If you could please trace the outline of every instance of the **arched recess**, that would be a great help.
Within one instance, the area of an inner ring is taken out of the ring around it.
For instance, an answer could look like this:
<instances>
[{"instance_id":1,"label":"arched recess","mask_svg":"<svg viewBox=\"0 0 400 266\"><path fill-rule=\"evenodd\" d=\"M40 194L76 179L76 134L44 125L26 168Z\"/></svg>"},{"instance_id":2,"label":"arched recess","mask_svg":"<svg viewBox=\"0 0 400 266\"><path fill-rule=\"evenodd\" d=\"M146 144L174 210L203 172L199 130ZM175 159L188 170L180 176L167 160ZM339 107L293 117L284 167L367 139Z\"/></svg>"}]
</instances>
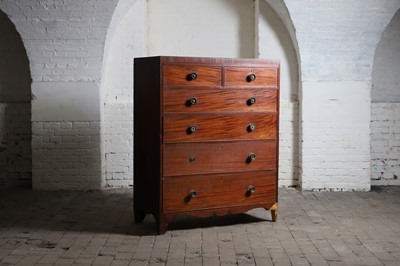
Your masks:
<instances>
[{"instance_id":1,"label":"arched recess","mask_svg":"<svg viewBox=\"0 0 400 266\"><path fill-rule=\"evenodd\" d=\"M133 184L133 58L146 56L146 0L120 0L113 16L107 35L103 63L102 79L100 87L101 107L101 142L103 186L110 187L128 186Z\"/></svg>"},{"instance_id":2,"label":"arched recess","mask_svg":"<svg viewBox=\"0 0 400 266\"><path fill-rule=\"evenodd\" d=\"M279 1L267 1L259 1L258 22L258 40L257 44L258 48L259 58L267 58L280 60L281 65L280 94L280 143L279 147L280 151L279 160L279 186L297 186L299 181L299 83L299 71L297 43L294 34L294 29L290 19L289 14L283 2Z\"/></svg>"},{"instance_id":3,"label":"arched recess","mask_svg":"<svg viewBox=\"0 0 400 266\"><path fill-rule=\"evenodd\" d=\"M0 34L1 38L0 43L0 189L21 186L27 186L31 187L32 181L31 158L32 160L31 143L31 77L28 57L22 40L14 25L5 13L0 10Z\"/></svg>"},{"instance_id":4,"label":"arched recess","mask_svg":"<svg viewBox=\"0 0 400 266\"><path fill-rule=\"evenodd\" d=\"M375 52L372 74L371 105L371 185L400 185L400 74L400 10L398 10L389 23L382 35Z\"/></svg>"},{"instance_id":5,"label":"arched recess","mask_svg":"<svg viewBox=\"0 0 400 266\"><path fill-rule=\"evenodd\" d=\"M127 186L133 183L133 128L132 106L133 91L132 62L134 57L150 55L210 56L229 57L260 57L264 58L278 55L282 61L282 102L284 135L285 140L280 143L282 152L286 155L281 157L281 185L288 186L297 185L298 165L298 89L297 46L293 44L294 32L284 1L273 1L274 7L269 6L268 1L236 0L183 1L175 0L166 2L159 0L120 0L114 14L106 40L101 87L102 117L102 166L105 186ZM259 31L259 15L263 20L262 25L269 27L265 32L271 35L262 40L256 36ZM221 21L226 25L219 29L216 24ZM258 47L263 46L263 50L260 54ZM197 10L189 13L188 10Z\"/></svg>"}]
</instances>

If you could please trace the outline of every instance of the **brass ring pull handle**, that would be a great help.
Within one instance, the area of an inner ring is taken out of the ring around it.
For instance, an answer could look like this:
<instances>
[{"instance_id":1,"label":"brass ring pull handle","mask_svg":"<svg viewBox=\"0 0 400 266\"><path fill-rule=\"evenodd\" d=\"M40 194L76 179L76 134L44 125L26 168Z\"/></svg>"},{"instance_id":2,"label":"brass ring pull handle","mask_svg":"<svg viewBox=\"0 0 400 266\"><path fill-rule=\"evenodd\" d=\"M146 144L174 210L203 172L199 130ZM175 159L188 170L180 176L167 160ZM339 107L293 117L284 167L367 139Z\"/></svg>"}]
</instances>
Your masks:
<instances>
[{"instance_id":1,"label":"brass ring pull handle","mask_svg":"<svg viewBox=\"0 0 400 266\"><path fill-rule=\"evenodd\" d=\"M197 126L195 125L193 125L187 128L187 133L190 134L195 133L197 130Z\"/></svg>"},{"instance_id":2,"label":"brass ring pull handle","mask_svg":"<svg viewBox=\"0 0 400 266\"><path fill-rule=\"evenodd\" d=\"M254 74L249 74L246 78L247 82L251 82L256 80L256 75Z\"/></svg>"},{"instance_id":3,"label":"brass ring pull handle","mask_svg":"<svg viewBox=\"0 0 400 266\"><path fill-rule=\"evenodd\" d=\"M250 123L247 128L248 133L249 132L253 132L256 128L256 125L254 123Z\"/></svg>"},{"instance_id":4,"label":"brass ring pull handle","mask_svg":"<svg viewBox=\"0 0 400 266\"><path fill-rule=\"evenodd\" d=\"M251 98L247 100L247 105L250 106L256 103L256 99L255 98Z\"/></svg>"},{"instance_id":5,"label":"brass ring pull handle","mask_svg":"<svg viewBox=\"0 0 400 266\"><path fill-rule=\"evenodd\" d=\"M197 104L197 99L193 97L193 98L188 99L186 102L186 106L189 107L193 105Z\"/></svg>"},{"instance_id":6,"label":"brass ring pull handle","mask_svg":"<svg viewBox=\"0 0 400 266\"><path fill-rule=\"evenodd\" d=\"M192 81L197 79L198 75L196 72L191 72L193 73L189 73L186 77L186 78L188 81Z\"/></svg>"},{"instance_id":7,"label":"brass ring pull handle","mask_svg":"<svg viewBox=\"0 0 400 266\"><path fill-rule=\"evenodd\" d=\"M194 198L197 197L197 193L198 194L195 190L190 190L188 194L189 199L190 198Z\"/></svg>"},{"instance_id":8,"label":"brass ring pull handle","mask_svg":"<svg viewBox=\"0 0 400 266\"><path fill-rule=\"evenodd\" d=\"M257 156L253 153L250 153L247 157L246 161L247 163L251 163L251 162L255 161L256 157Z\"/></svg>"}]
</instances>

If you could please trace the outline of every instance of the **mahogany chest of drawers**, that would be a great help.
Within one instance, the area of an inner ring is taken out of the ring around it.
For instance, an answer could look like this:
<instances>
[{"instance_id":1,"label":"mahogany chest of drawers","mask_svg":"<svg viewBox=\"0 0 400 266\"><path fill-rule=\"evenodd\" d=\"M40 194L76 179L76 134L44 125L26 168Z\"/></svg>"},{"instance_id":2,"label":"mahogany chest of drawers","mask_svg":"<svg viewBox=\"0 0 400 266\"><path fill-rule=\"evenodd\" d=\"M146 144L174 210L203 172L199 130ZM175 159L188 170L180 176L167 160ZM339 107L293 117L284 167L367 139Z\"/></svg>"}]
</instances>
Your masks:
<instances>
[{"instance_id":1,"label":"mahogany chest of drawers","mask_svg":"<svg viewBox=\"0 0 400 266\"><path fill-rule=\"evenodd\" d=\"M147 214L153 214L157 223L158 234L167 231L168 222L177 215L209 216L243 212L261 207L271 211L273 222L277 219L278 148L279 110L279 63L271 60L176 57L149 57L134 59L134 215L136 223L140 223Z\"/></svg>"}]
</instances>

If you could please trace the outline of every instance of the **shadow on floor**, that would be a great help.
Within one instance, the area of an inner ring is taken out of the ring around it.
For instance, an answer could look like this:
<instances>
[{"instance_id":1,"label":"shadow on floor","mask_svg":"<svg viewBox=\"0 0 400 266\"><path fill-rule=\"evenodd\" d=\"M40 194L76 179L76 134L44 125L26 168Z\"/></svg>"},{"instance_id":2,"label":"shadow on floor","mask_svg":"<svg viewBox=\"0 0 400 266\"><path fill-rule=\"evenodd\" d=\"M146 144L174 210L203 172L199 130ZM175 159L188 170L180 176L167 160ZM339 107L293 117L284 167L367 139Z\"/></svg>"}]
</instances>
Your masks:
<instances>
[{"instance_id":1,"label":"shadow on floor","mask_svg":"<svg viewBox=\"0 0 400 266\"><path fill-rule=\"evenodd\" d=\"M41 229L55 231L65 231L111 233L116 233L134 235L151 235L156 233L156 225L152 215L148 215L141 224L133 224L133 189L117 189L102 191L34 191L26 189L9 190L0 192L0 231L5 231L9 228L18 228L22 233L34 231ZM240 224L256 223L262 221L269 220L244 213L236 215L217 216L206 218L179 216L171 221L169 227L170 231Z\"/></svg>"}]
</instances>

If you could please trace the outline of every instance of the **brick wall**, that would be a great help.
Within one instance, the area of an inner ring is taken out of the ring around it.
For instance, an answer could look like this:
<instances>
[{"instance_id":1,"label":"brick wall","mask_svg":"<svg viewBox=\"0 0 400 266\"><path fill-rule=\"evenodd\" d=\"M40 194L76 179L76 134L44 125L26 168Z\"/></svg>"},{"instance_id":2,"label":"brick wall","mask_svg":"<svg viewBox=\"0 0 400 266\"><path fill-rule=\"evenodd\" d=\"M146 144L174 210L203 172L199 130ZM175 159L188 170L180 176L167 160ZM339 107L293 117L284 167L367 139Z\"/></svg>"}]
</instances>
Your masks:
<instances>
[{"instance_id":1,"label":"brick wall","mask_svg":"<svg viewBox=\"0 0 400 266\"><path fill-rule=\"evenodd\" d=\"M266 58L280 60L281 67L280 72L280 128L279 159L279 186L294 186L298 185L299 163L298 158L299 126L298 99L299 85L298 77L299 69L294 45L288 30L279 16L265 1L257 1L257 28L258 42L256 46L256 52L259 58Z\"/></svg>"},{"instance_id":2,"label":"brick wall","mask_svg":"<svg viewBox=\"0 0 400 266\"><path fill-rule=\"evenodd\" d=\"M0 9L4 11L15 25L24 43L29 60L32 80L32 119L33 185L35 189L92 189L104 186L101 175L100 130L100 110L99 89L105 40L108 28L117 0L60 1L34 0L30 1L18 0L14 1L6 0L0 2Z\"/></svg>"},{"instance_id":3,"label":"brick wall","mask_svg":"<svg viewBox=\"0 0 400 266\"><path fill-rule=\"evenodd\" d=\"M28 56L32 83L33 170L34 186L39 189L89 189L110 186L130 185L132 178L133 155L126 147L132 145L131 116L132 105L131 98L132 71L126 67L131 66L132 57L145 54L148 43L145 39L147 20L140 12L132 18L130 10L140 0L90 0L86 1L18 0L2 0L0 8L12 21L21 37ZM400 5L399 0L314 1L296 0L269 1L289 32L294 48L289 58L294 58L295 50L299 71L299 91L293 91L291 85L282 85L282 119L281 164L286 166L280 169L282 184L290 185L296 183L296 169L298 164L299 182L303 189L328 190L368 190L370 183L370 171L371 74L375 49L383 31ZM202 48L209 47L202 55L214 55L215 45L207 46L215 39L202 35L191 37L192 43ZM257 45L268 53L268 46L259 46L264 42L269 45L268 36L259 39L245 38L247 42L240 42L242 35L237 37L239 49ZM232 7L219 12L220 20L226 22L224 14L232 12L239 16L243 10ZM235 50L230 56L239 56L242 52ZM89 154L65 155L75 151ZM157 41L153 47L163 47L162 42ZM229 49L223 46L220 50L229 54ZM138 29L127 30L134 25L140 25ZM82 175L85 168L89 173L86 178ZM284 37L286 41L278 44L285 46L289 37ZM236 27L248 28L239 23ZM69 161L62 161L64 155ZM172 13L175 8L168 6ZM116 19L117 23L112 20L113 14Z\"/></svg>"},{"instance_id":4,"label":"brick wall","mask_svg":"<svg viewBox=\"0 0 400 266\"><path fill-rule=\"evenodd\" d=\"M372 103L371 116L371 169L372 185L400 185L400 103L384 103L380 102L378 103Z\"/></svg>"},{"instance_id":5,"label":"brick wall","mask_svg":"<svg viewBox=\"0 0 400 266\"><path fill-rule=\"evenodd\" d=\"M127 8L116 10L113 19L112 25L109 31L105 50L104 67L104 73L101 87L103 100L102 132L103 142L104 174L107 187L133 186L133 180L133 80L133 59L136 57L141 57L146 55L146 11L147 3L143 0L137 0L134 4L126 2L120 3Z\"/></svg>"},{"instance_id":6,"label":"brick wall","mask_svg":"<svg viewBox=\"0 0 400 266\"><path fill-rule=\"evenodd\" d=\"M54 189L81 190L100 189L103 185L100 170L101 165L100 154L100 122L32 122L32 147L33 167L33 187L37 189L54 190Z\"/></svg>"},{"instance_id":7,"label":"brick wall","mask_svg":"<svg viewBox=\"0 0 400 266\"><path fill-rule=\"evenodd\" d=\"M374 51L383 31L396 10L400 7L400 2L394 0L378 1L301 1L287 0L286 4L296 30L301 72L300 113L300 182L303 189L320 190L370 190L370 82Z\"/></svg>"}]
</instances>

